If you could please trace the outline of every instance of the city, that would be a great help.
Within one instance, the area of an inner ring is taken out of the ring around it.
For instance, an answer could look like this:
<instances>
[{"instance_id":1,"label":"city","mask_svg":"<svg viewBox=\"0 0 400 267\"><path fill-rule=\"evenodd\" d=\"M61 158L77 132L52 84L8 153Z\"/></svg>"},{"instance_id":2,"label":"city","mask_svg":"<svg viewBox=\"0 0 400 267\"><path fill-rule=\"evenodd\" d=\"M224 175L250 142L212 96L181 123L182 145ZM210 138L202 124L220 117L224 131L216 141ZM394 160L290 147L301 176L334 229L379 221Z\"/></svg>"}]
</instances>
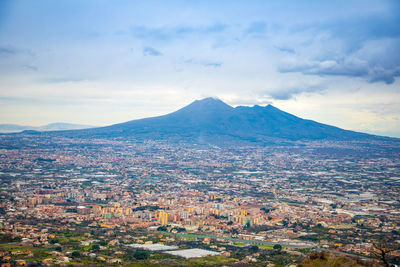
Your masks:
<instances>
[{"instance_id":1,"label":"city","mask_svg":"<svg viewBox=\"0 0 400 267\"><path fill-rule=\"evenodd\" d=\"M188 0L118 0L110 1L88 0L0 0L0 267L38 266L87 267L119 266L139 267L400 267L400 0L273 1Z\"/></svg>"},{"instance_id":2,"label":"city","mask_svg":"<svg viewBox=\"0 0 400 267\"><path fill-rule=\"evenodd\" d=\"M12 135L1 135L1 218L1 238L19 242L0 246L3 263L11 260L47 264L79 263L94 264L126 264L139 259L153 265L174 265L174 259L180 255L171 255L169 249L201 249L205 255L219 255L216 263L269 264L284 265L301 263L311 251L324 251L353 257L365 264L377 263L372 254L374 242L383 239L395 246L400 238L400 169L398 142L385 142L374 144L317 141L306 144L300 141L292 146L217 147L184 144L175 145L154 141L143 142L76 139L60 137L39 138L33 134L26 133L19 138ZM147 252L142 254L131 250Z\"/></svg>"}]
</instances>

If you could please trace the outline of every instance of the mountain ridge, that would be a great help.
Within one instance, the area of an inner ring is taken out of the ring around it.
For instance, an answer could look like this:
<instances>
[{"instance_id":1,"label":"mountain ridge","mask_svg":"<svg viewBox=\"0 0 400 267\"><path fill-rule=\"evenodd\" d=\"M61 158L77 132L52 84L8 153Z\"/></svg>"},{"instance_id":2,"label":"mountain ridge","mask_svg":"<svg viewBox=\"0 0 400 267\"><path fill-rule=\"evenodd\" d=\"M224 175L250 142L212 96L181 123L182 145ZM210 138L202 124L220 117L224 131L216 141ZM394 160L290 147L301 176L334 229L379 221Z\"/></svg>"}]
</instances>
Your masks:
<instances>
[{"instance_id":1,"label":"mountain ridge","mask_svg":"<svg viewBox=\"0 0 400 267\"><path fill-rule=\"evenodd\" d=\"M28 131L24 134L32 134L62 136L71 138L108 139L121 139L141 141L152 140L174 142L182 142L198 144L217 144L230 143L243 144L249 142L253 144L282 143L301 141L327 140L348 141L391 140L400 141L400 139L373 135L343 129L333 126L301 118L281 110L271 105L261 106L257 105L232 107L219 99L211 98L197 100L173 112L160 116L138 119L102 127L74 130L43 132Z\"/></svg>"},{"instance_id":2,"label":"mountain ridge","mask_svg":"<svg viewBox=\"0 0 400 267\"><path fill-rule=\"evenodd\" d=\"M70 131L62 131L56 133L72 137L97 138L123 138L139 140L153 140L182 141L195 143L208 142L215 143L228 141L241 142L258 142L262 143L279 140L284 141L313 140L358 140L388 138L343 129L333 126L316 122L312 120L306 120L281 110L271 105L261 106L256 105L252 107L242 106L233 107L218 99L212 98L206 98L201 100L197 100L169 114L154 117L138 119L103 127Z\"/></svg>"}]
</instances>

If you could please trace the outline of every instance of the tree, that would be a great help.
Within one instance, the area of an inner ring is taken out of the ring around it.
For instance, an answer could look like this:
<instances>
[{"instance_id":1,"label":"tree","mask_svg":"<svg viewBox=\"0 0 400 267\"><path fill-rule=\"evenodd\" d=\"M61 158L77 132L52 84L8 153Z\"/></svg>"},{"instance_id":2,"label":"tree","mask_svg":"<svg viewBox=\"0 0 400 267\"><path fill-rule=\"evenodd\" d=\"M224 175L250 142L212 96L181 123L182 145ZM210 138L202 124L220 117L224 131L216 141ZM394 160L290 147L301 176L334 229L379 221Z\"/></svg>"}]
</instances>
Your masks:
<instances>
[{"instance_id":1,"label":"tree","mask_svg":"<svg viewBox=\"0 0 400 267\"><path fill-rule=\"evenodd\" d=\"M257 253L259 249L259 247L257 246L252 246L249 248L250 252L255 253Z\"/></svg>"},{"instance_id":2,"label":"tree","mask_svg":"<svg viewBox=\"0 0 400 267\"><path fill-rule=\"evenodd\" d=\"M92 247L92 250L95 251L99 251L100 250L100 246L98 244L94 244Z\"/></svg>"},{"instance_id":3,"label":"tree","mask_svg":"<svg viewBox=\"0 0 400 267\"><path fill-rule=\"evenodd\" d=\"M73 251L71 255L73 258L79 258L81 256L79 251Z\"/></svg>"},{"instance_id":4,"label":"tree","mask_svg":"<svg viewBox=\"0 0 400 267\"><path fill-rule=\"evenodd\" d=\"M273 249L278 250L278 251L282 250L282 246L279 244L275 244L273 247Z\"/></svg>"},{"instance_id":5,"label":"tree","mask_svg":"<svg viewBox=\"0 0 400 267\"><path fill-rule=\"evenodd\" d=\"M392 246L388 244L386 240L382 240L378 242L372 242L373 247L373 251L370 253L377 258L382 261L385 266L388 267L390 266L389 261L391 252L398 250L400 248L397 246Z\"/></svg>"},{"instance_id":6,"label":"tree","mask_svg":"<svg viewBox=\"0 0 400 267\"><path fill-rule=\"evenodd\" d=\"M237 229L233 228L229 231L233 234L239 234L239 231Z\"/></svg>"},{"instance_id":7,"label":"tree","mask_svg":"<svg viewBox=\"0 0 400 267\"><path fill-rule=\"evenodd\" d=\"M133 256L134 256L135 259L140 260L148 259L149 257L149 253L145 251L136 251Z\"/></svg>"},{"instance_id":8,"label":"tree","mask_svg":"<svg viewBox=\"0 0 400 267\"><path fill-rule=\"evenodd\" d=\"M166 231L169 229L165 226L160 226L156 229L159 231Z\"/></svg>"},{"instance_id":9,"label":"tree","mask_svg":"<svg viewBox=\"0 0 400 267\"><path fill-rule=\"evenodd\" d=\"M49 243L52 244L60 243L59 242L59 240L57 239L50 239Z\"/></svg>"}]
</instances>

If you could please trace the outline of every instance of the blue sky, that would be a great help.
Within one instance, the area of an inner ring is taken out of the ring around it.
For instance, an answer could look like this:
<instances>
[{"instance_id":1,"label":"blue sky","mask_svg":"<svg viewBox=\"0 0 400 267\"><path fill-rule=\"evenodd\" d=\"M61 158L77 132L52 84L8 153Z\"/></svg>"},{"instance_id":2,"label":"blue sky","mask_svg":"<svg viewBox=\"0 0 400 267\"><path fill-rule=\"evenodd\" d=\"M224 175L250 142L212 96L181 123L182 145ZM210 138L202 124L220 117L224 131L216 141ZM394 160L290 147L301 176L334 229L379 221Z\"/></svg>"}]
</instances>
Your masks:
<instances>
[{"instance_id":1,"label":"blue sky","mask_svg":"<svg viewBox=\"0 0 400 267\"><path fill-rule=\"evenodd\" d=\"M210 96L217 97L234 106L241 105L270 104L301 117L353 130L400 137L400 11L400 1L157 1L50 1L6 1L0 1L0 123L12 123L39 125L58 121L97 125L104 125L171 112L197 99Z\"/></svg>"}]
</instances>

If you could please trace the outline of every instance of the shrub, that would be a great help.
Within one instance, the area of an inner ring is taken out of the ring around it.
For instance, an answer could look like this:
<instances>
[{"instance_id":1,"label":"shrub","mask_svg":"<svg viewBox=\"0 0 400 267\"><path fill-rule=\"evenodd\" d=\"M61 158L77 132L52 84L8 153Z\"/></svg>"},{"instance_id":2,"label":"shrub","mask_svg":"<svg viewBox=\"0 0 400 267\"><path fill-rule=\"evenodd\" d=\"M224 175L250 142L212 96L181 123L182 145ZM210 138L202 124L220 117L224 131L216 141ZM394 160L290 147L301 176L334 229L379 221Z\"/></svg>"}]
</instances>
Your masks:
<instances>
[{"instance_id":1,"label":"shrub","mask_svg":"<svg viewBox=\"0 0 400 267\"><path fill-rule=\"evenodd\" d=\"M79 251L73 251L71 255L73 258L79 258L81 256Z\"/></svg>"},{"instance_id":2,"label":"shrub","mask_svg":"<svg viewBox=\"0 0 400 267\"><path fill-rule=\"evenodd\" d=\"M135 259L140 260L144 260L149 258L149 252L145 251L136 251L133 256L134 256Z\"/></svg>"}]
</instances>

